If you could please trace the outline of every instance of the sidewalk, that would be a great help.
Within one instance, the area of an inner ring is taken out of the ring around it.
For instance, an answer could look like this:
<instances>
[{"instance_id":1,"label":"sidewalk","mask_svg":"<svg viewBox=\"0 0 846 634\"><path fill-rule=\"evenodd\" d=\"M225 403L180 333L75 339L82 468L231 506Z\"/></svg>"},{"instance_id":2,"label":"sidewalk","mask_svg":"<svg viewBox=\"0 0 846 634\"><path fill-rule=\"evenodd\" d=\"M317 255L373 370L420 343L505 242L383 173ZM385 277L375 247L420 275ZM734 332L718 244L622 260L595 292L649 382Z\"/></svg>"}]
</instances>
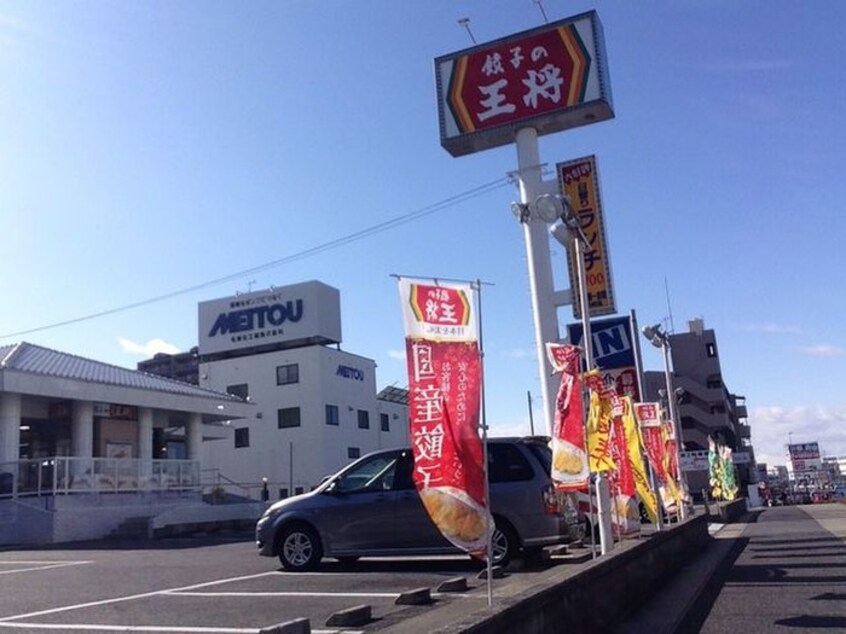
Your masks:
<instances>
[{"instance_id":1,"label":"sidewalk","mask_svg":"<svg viewBox=\"0 0 846 634\"><path fill-rule=\"evenodd\" d=\"M687 565L660 590L648 604L615 631L630 634L648 631L652 634L668 634L674 632L700 632L714 634L729 632L806 631L816 628L846 632L844 610L846 573L846 504L819 504L755 509L737 523L726 525L713 524L709 527L715 539L696 560Z\"/></svg>"}]
</instances>

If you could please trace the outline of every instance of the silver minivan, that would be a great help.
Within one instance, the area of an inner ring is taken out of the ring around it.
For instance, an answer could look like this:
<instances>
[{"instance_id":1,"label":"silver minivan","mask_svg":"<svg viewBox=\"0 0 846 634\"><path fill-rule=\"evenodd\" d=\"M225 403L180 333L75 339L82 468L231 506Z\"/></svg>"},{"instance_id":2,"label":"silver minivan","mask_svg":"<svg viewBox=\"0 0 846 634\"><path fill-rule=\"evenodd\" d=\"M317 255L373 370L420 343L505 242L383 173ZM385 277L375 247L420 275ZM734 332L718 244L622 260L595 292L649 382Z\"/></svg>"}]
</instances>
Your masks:
<instances>
[{"instance_id":1,"label":"silver minivan","mask_svg":"<svg viewBox=\"0 0 846 634\"><path fill-rule=\"evenodd\" d=\"M261 555L278 557L286 570L300 571L314 569L325 555L350 564L362 556L390 556L456 554L458 550L443 537L429 518L412 481L413 455L408 448L378 451L364 456L327 479L311 492L282 500L269 507L256 524L256 543ZM574 517L569 517L549 478L551 455L547 437L488 439L488 462L492 509L496 527L493 542L493 563L503 565L519 554L530 556L546 546L570 542Z\"/></svg>"}]
</instances>

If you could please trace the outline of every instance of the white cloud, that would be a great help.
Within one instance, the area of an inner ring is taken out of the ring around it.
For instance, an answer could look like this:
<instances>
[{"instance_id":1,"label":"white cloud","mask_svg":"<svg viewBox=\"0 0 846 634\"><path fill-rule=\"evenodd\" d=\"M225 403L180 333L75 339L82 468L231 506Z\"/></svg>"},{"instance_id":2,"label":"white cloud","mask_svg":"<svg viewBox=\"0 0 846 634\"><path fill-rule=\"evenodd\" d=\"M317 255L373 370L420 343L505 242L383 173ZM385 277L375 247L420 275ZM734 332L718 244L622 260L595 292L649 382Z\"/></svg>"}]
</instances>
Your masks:
<instances>
[{"instance_id":1,"label":"white cloud","mask_svg":"<svg viewBox=\"0 0 846 634\"><path fill-rule=\"evenodd\" d=\"M26 22L8 14L0 14L0 29L11 30L22 32L28 32L30 29Z\"/></svg>"},{"instance_id":2,"label":"white cloud","mask_svg":"<svg viewBox=\"0 0 846 634\"><path fill-rule=\"evenodd\" d=\"M512 348L512 349L500 351L500 356L509 359L521 360L526 359L535 358L536 353L534 348Z\"/></svg>"},{"instance_id":3,"label":"white cloud","mask_svg":"<svg viewBox=\"0 0 846 634\"><path fill-rule=\"evenodd\" d=\"M405 362L406 358L406 354L405 350L389 349L387 352L387 356L392 359Z\"/></svg>"},{"instance_id":4,"label":"white cloud","mask_svg":"<svg viewBox=\"0 0 846 634\"><path fill-rule=\"evenodd\" d=\"M23 21L13 16L6 14L0 14L0 47L9 48L14 44L17 36L31 32L30 27Z\"/></svg>"},{"instance_id":5,"label":"white cloud","mask_svg":"<svg viewBox=\"0 0 846 634\"><path fill-rule=\"evenodd\" d=\"M842 356L846 355L846 348L824 344L817 344L819 345L798 347L797 350L803 354L811 356L825 357Z\"/></svg>"},{"instance_id":6,"label":"white cloud","mask_svg":"<svg viewBox=\"0 0 846 634\"><path fill-rule=\"evenodd\" d=\"M152 339L144 344L140 344L125 338L119 338L119 343L123 351L132 354L147 357L151 357L158 353L175 354L180 351L178 347L159 338Z\"/></svg>"},{"instance_id":7,"label":"white cloud","mask_svg":"<svg viewBox=\"0 0 846 634\"><path fill-rule=\"evenodd\" d=\"M521 421L510 421L490 424L489 435L491 437L526 436L531 434L531 426L528 419ZM545 430L538 427L544 425L535 416L534 426L536 435L541 435L545 434Z\"/></svg>"},{"instance_id":8,"label":"white cloud","mask_svg":"<svg viewBox=\"0 0 846 634\"><path fill-rule=\"evenodd\" d=\"M800 327L793 325L770 323L750 323L743 326L743 330L750 332L773 334L801 334L802 331Z\"/></svg>"},{"instance_id":9,"label":"white cloud","mask_svg":"<svg viewBox=\"0 0 846 634\"><path fill-rule=\"evenodd\" d=\"M787 442L818 442L822 454L829 456L846 456L846 404L834 406L804 406L788 408L780 407L759 407L750 409L748 421L751 426L752 441L757 462L765 462L770 465L786 463L785 455Z\"/></svg>"},{"instance_id":10,"label":"white cloud","mask_svg":"<svg viewBox=\"0 0 846 634\"><path fill-rule=\"evenodd\" d=\"M739 61L735 59L728 61L707 62L702 64L702 68L714 72L727 73L764 73L775 72L789 69L795 67L794 61L787 59L767 59L749 60Z\"/></svg>"}]
</instances>

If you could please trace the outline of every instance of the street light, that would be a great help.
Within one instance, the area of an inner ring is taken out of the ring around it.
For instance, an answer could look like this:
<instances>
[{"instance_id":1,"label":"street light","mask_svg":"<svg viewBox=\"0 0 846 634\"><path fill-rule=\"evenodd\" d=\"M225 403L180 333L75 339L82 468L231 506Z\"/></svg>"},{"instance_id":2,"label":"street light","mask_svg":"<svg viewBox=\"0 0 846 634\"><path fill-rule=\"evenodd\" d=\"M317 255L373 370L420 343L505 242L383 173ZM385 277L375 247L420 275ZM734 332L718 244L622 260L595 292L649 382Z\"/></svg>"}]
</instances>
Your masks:
<instances>
[{"instance_id":1,"label":"street light","mask_svg":"<svg viewBox=\"0 0 846 634\"><path fill-rule=\"evenodd\" d=\"M643 336L654 346L662 349L665 368L665 377L668 405L676 439L676 459L679 475L679 484L682 489L682 497L686 497L688 490L686 479L681 462L681 453L682 439L680 422L676 399L677 393L673 385L673 377L670 367L670 343L668 335L662 331L660 323L653 326L645 326L642 330ZM687 511L684 499L680 505L680 519L685 520L687 516Z\"/></svg>"},{"instance_id":2,"label":"street light","mask_svg":"<svg viewBox=\"0 0 846 634\"><path fill-rule=\"evenodd\" d=\"M578 216L568 196L556 194L542 194L535 199L534 204L530 206L533 214L548 224L551 235L567 249L573 249L573 258L576 264L577 280L581 313L586 370L590 371L594 365L591 328L588 301L586 275L583 252L583 248L590 248L590 244L581 227ZM607 486L603 473L598 472L595 481L601 554L605 555L613 546L613 537L611 527L610 500L607 495Z\"/></svg>"}]
</instances>

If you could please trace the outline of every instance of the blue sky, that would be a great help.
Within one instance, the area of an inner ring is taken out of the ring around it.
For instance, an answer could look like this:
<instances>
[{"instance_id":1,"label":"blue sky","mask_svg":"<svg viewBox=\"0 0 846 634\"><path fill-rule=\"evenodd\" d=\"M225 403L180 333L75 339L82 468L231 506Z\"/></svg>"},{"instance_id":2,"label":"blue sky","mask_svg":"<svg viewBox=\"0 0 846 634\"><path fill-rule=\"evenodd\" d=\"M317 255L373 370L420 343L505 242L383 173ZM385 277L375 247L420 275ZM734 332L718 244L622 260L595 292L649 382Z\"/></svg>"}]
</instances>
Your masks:
<instances>
[{"instance_id":1,"label":"blue sky","mask_svg":"<svg viewBox=\"0 0 846 634\"><path fill-rule=\"evenodd\" d=\"M486 280L483 302L489 423L495 433L528 433L527 390L539 399L526 262L521 230L508 207L519 195L504 177L517 166L513 145L455 159L439 146L432 60L472 44L457 19L467 17L479 43L543 24L533 0L462 0L227 2L42 2L0 2L0 214L4 236L0 343L22 340L129 367L158 349L186 350L195 344L198 301L316 278L341 289L344 349L376 359L378 385L405 384L402 325L394 274ZM844 257L846 181L841 174L846 135L843 119L846 4L832 0L798 5L793 2L555 2L542 4L551 21L596 8L604 27L616 119L541 138L541 160L549 164L595 154L598 160L618 309L635 309L642 324L672 319L677 332L696 316L716 330L725 381L731 391L746 396L758 459L781 464L784 443L818 440L824 453L846 455ZM495 182L500 186L347 244L242 275L233 274L281 260ZM196 290L114 314L35 332L19 333L202 286ZM660 357L646 346L646 369L661 369ZM557 273L566 281L561 247L553 247Z\"/></svg>"}]
</instances>

